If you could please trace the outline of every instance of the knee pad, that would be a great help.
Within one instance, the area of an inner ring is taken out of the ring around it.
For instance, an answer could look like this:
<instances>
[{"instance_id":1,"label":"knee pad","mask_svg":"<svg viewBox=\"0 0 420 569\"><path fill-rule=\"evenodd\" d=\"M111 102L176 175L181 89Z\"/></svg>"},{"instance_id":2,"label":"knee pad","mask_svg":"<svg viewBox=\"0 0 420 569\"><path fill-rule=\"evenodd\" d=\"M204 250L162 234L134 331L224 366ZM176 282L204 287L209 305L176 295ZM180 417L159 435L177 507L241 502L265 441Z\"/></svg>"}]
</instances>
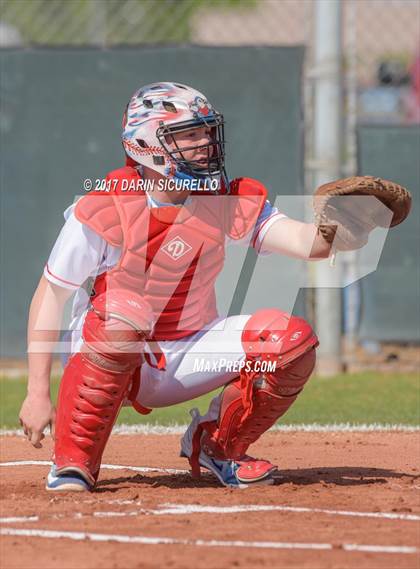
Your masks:
<instances>
[{"instance_id":1,"label":"knee pad","mask_svg":"<svg viewBox=\"0 0 420 569\"><path fill-rule=\"evenodd\" d=\"M86 316L83 328L83 338L84 344L82 351L90 359L104 367L112 366L112 362L124 367L138 360L138 355L142 350L145 338L151 335L154 320L152 308L141 296L133 292L122 289L112 289L99 295L93 299L90 309Z\"/></svg>"},{"instance_id":2,"label":"knee pad","mask_svg":"<svg viewBox=\"0 0 420 569\"><path fill-rule=\"evenodd\" d=\"M242 336L246 365L242 369L240 376L226 387L222 394L220 411L217 425L210 425L202 440L202 446L208 454L221 458L237 459L243 456L251 443L255 441L277 421L291 406L309 378L315 366L315 351L318 341L310 325L302 318L291 316L279 310L269 309L258 311L246 323ZM270 363L269 371L259 372L260 362Z\"/></svg>"},{"instance_id":3,"label":"knee pad","mask_svg":"<svg viewBox=\"0 0 420 569\"><path fill-rule=\"evenodd\" d=\"M276 367L285 367L295 360L309 349L318 345L318 340L311 327L304 319L277 309L261 309L251 316L245 325L241 339L247 360L257 358L268 361L276 362Z\"/></svg>"}]
</instances>

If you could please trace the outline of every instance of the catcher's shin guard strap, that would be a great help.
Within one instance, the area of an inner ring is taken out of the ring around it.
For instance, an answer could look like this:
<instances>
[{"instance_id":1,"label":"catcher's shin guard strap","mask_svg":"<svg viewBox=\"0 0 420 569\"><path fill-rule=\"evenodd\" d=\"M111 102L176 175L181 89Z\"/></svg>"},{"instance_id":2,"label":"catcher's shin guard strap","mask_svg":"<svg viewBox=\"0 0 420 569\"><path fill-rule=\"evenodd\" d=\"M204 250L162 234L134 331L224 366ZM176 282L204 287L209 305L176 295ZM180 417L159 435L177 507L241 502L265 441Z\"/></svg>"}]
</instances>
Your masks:
<instances>
[{"instance_id":1,"label":"catcher's shin guard strap","mask_svg":"<svg viewBox=\"0 0 420 569\"><path fill-rule=\"evenodd\" d=\"M279 368L272 374L266 374L253 381L252 390L252 404L251 411L244 406L243 399L241 395L241 379L239 378L227 386L223 393L217 430L213 429L209 434L208 429L200 442L206 453L217 458L239 459L245 455L249 446L254 442L276 422L280 417L284 415L294 402L312 373L315 363L315 349L311 348L286 369Z\"/></svg>"},{"instance_id":2,"label":"catcher's shin guard strap","mask_svg":"<svg viewBox=\"0 0 420 569\"><path fill-rule=\"evenodd\" d=\"M192 452L188 459L191 467L191 473L193 478L200 478L201 474L200 470L199 457L201 451L202 445L202 438L204 431L211 436L217 434L217 425L216 421L206 421L198 424L192 439Z\"/></svg>"},{"instance_id":3,"label":"catcher's shin guard strap","mask_svg":"<svg viewBox=\"0 0 420 569\"><path fill-rule=\"evenodd\" d=\"M142 406L137 400L137 397L140 389L141 377L141 365L134 371L131 387L129 392L127 398L131 403L133 407L139 414L146 415L151 413L153 409Z\"/></svg>"}]
</instances>

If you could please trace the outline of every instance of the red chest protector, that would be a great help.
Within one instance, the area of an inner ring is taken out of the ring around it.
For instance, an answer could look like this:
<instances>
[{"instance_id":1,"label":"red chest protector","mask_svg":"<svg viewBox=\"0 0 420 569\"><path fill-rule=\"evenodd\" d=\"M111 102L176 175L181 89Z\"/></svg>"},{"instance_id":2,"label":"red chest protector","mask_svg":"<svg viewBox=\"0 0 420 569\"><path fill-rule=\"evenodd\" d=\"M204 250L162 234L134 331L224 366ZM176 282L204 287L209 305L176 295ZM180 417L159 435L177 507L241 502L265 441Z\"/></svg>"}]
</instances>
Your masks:
<instances>
[{"instance_id":1,"label":"red chest protector","mask_svg":"<svg viewBox=\"0 0 420 569\"><path fill-rule=\"evenodd\" d=\"M75 212L77 219L92 229L110 244L122 250L119 262L115 267L97 277L94 286L95 293L99 294L111 288L127 288L141 294L151 306L157 319L153 335L156 340L174 340L192 334L217 317L214 283L223 266L224 262L225 238L240 239L251 232L266 199L267 192L264 186L255 180L240 178L231 182L230 195L209 195L202 192L191 195L187 203L177 207L172 206L155 208L148 208L146 193L141 189L141 178L133 167L125 167L108 174L107 180L119 180L112 192L89 194L78 201Z\"/></svg>"}]
</instances>

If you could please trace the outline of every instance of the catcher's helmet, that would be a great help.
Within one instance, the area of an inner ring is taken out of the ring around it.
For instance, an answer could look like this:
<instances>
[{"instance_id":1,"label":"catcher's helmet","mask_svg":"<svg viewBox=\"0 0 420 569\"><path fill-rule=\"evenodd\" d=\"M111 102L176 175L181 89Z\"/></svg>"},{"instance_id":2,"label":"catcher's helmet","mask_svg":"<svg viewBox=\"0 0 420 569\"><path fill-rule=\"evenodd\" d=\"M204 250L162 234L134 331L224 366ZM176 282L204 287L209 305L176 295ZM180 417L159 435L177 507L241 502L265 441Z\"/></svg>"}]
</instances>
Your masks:
<instances>
[{"instance_id":1,"label":"catcher's helmet","mask_svg":"<svg viewBox=\"0 0 420 569\"><path fill-rule=\"evenodd\" d=\"M124 115L122 141L126 154L138 164L152 169L167 177L210 179L226 180L224 165L224 120L222 115L215 110L202 93L190 87L178 83L162 82L147 85L136 91L128 104ZM205 144L179 147L174 135L191 129L209 127L209 141ZM205 149L207 158L194 163L185 159L184 152L197 149Z\"/></svg>"}]
</instances>

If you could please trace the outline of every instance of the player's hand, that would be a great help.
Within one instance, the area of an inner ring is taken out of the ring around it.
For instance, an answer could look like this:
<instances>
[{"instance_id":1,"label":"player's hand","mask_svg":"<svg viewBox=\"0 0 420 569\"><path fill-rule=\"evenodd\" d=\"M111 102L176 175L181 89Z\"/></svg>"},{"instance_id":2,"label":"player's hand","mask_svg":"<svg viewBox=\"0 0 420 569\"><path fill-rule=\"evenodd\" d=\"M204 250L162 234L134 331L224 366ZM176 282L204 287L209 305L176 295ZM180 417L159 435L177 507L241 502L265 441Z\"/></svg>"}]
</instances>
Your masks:
<instances>
[{"instance_id":1,"label":"player's hand","mask_svg":"<svg viewBox=\"0 0 420 569\"><path fill-rule=\"evenodd\" d=\"M19 416L20 423L29 442L36 448L42 448L41 441L45 438L44 429L50 424L51 434L54 439L55 415L55 409L49 396L31 395L28 394L22 405Z\"/></svg>"}]
</instances>

